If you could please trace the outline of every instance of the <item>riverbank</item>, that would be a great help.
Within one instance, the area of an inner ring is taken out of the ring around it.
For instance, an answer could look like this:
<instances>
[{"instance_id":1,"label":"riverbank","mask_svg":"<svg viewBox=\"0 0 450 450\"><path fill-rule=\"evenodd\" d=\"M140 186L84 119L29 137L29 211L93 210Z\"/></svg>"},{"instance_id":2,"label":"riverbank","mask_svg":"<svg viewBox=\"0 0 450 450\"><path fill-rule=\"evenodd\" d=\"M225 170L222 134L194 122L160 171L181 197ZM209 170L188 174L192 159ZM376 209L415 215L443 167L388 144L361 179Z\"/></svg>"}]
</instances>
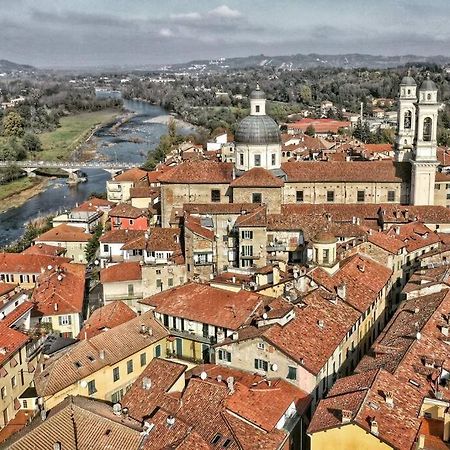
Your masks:
<instances>
[{"instance_id":1,"label":"riverbank","mask_svg":"<svg viewBox=\"0 0 450 450\"><path fill-rule=\"evenodd\" d=\"M33 177L34 178L24 177L4 185L2 185L0 191L0 214L10 209L20 206L33 197L37 195L45 190L49 181L49 178Z\"/></svg>"},{"instance_id":2,"label":"riverbank","mask_svg":"<svg viewBox=\"0 0 450 450\"><path fill-rule=\"evenodd\" d=\"M54 131L43 133L39 136L41 141L43 150L38 155L39 159L47 161L61 161L69 159L78 148L86 142L94 134L97 129L110 123L122 112L114 109L108 109L99 111L82 113L68 116L61 118L59 127Z\"/></svg>"},{"instance_id":3,"label":"riverbank","mask_svg":"<svg viewBox=\"0 0 450 450\"><path fill-rule=\"evenodd\" d=\"M167 115L162 115L145 121L145 123L152 123L164 125L167 125L173 120L177 128L188 129L190 129L194 131L194 132L197 131L198 127L181 119L180 119L175 116L169 114Z\"/></svg>"}]
</instances>

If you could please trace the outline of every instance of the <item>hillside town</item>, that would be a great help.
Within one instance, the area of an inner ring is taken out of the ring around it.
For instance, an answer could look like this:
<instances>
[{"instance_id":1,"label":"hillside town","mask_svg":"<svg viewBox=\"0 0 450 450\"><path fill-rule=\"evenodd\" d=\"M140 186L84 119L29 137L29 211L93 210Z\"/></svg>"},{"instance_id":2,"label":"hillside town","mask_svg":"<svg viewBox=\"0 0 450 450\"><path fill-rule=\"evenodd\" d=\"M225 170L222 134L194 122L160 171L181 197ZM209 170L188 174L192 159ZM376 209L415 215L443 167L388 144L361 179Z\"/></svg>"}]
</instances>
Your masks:
<instances>
[{"instance_id":1,"label":"hillside town","mask_svg":"<svg viewBox=\"0 0 450 450\"><path fill-rule=\"evenodd\" d=\"M447 148L437 146L438 88L429 76L420 85L405 71L397 99L378 99L379 118L385 120L385 108L398 108L386 120L396 123L395 144L368 144L342 131L357 126L355 119L305 118L281 126L266 113L266 95L256 82L250 95L250 114L237 124L234 135L224 132L203 146L187 139L176 145L152 171L138 167L116 172L106 185L106 198L95 196L52 218L51 228L35 237L30 247L20 253L0 253L0 448L11 449L219 449L241 450L404 449L440 450L450 447L450 268L450 168ZM334 104L321 104L324 115Z\"/></svg>"}]
</instances>

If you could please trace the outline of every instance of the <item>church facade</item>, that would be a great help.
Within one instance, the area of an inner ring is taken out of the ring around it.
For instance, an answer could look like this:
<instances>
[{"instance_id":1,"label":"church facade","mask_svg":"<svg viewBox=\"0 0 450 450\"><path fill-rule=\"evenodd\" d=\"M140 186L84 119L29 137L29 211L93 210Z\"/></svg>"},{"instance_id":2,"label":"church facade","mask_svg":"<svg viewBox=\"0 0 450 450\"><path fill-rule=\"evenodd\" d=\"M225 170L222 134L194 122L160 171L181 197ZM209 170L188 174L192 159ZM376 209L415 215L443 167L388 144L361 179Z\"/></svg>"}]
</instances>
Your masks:
<instances>
[{"instance_id":1,"label":"church facade","mask_svg":"<svg viewBox=\"0 0 450 450\"><path fill-rule=\"evenodd\" d=\"M437 165L436 152L437 116L438 112L437 87L430 79L426 79L418 90L414 79L408 75L401 82L399 100L399 119L394 161L299 161L281 162L281 136L276 122L266 114L266 101L264 92L257 87L250 95L250 115L240 122L235 133L235 163L208 161L186 161L161 176L161 224L165 227L171 225L186 204L213 203L248 203L267 204L269 213L279 213L283 204L303 203L318 204L376 204L435 205L435 177Z\"/></svg>"}]
</instances>

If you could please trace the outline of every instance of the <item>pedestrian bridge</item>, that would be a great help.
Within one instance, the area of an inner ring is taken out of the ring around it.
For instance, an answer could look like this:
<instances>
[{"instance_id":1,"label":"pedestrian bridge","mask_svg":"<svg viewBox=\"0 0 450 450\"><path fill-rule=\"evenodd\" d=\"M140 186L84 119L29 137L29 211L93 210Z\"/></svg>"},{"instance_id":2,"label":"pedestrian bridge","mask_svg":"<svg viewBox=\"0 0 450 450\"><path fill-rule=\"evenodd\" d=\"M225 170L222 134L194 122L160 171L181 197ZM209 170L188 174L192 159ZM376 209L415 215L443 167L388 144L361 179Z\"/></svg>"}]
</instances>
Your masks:
<instances>
[{"instance_id":1,"label":"pedestrian bridge","mask_svg":"<svg viewBox=\"0 0 450 450\"><path fill-rule=\"evenodd\" d=\"M31 177L33 172L39 169L60 169L68 173L72 177L76 178L76 173L82 169L99 169L107 171L114 175L123 170L138 166L136 163L102 161L90 161L86 162L78 161L68 161L64 162L56 161L0 161L0 167L7 167L11 165L14 165L21 168Z\"/></svg>"}]
</instances>

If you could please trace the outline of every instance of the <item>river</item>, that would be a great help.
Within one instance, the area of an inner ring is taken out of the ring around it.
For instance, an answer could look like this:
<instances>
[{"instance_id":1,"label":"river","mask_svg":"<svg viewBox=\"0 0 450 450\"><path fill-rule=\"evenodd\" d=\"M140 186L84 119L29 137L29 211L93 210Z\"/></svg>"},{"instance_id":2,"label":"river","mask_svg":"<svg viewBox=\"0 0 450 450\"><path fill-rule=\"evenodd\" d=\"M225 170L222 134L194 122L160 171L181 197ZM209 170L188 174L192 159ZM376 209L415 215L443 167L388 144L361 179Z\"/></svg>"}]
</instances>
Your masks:
<instances>
[{"instance_id":1,"label":"river","mask_svg":"<svg viewBox=\"0 0 450 450\"><path fill-rule=\"evenodd\" d=\"M50 180L47 189L27 201L19 207L10 209L0 215L0 247L12 242L21 237L24 232L26 223L35 218L52 214L71 208L87 199L91 192L104 192L106 188L106 182L110 177L108 172L96 169L86 170L88 181L74 186L68 186L65 179L58 178ZM155 148L160 138L167 131L167 126L163 124L148 122L152 118L169 114L166 110L142 101L124 100L124 108L136 114L130 120L118 128L115 134L110 133L110 127L100 129L94 135L94 139L97 144L97 152L109 161L134 162L138 165L145 160L148 150ZM179 131L188 133L193 129L185 129Z\"/></svg>"}]
</instances>

